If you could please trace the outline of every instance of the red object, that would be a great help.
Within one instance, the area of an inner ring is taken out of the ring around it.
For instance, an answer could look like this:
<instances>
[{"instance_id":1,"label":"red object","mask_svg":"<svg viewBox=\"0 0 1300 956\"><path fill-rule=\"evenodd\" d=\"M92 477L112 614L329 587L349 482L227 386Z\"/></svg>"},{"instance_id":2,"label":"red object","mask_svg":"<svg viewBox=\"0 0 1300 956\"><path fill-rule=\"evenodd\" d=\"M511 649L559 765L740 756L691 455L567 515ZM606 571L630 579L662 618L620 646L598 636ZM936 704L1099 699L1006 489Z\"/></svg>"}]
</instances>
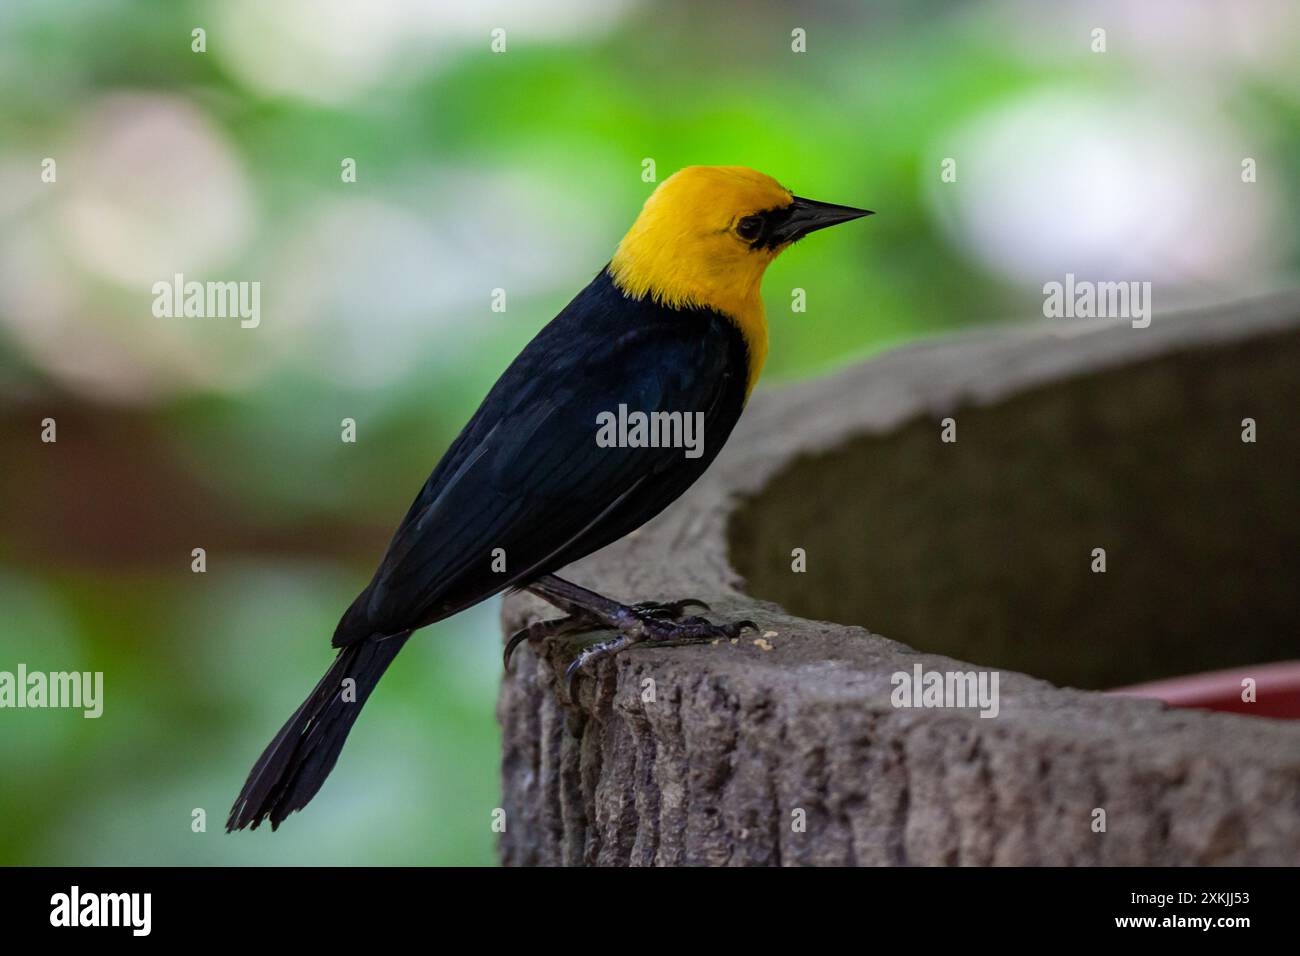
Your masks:
<instances>
[{"instance_id":1,"label":"red object","mask_svg":"<svg viewBox=\"0 0 1300 956\"><path fill-rule=\"evenodd\" d=\"M1287 719L1300 719L1300 659L1183 676L1110 690L1108 693L1134 697L1158 699L1172 706L1207 709L1254 716ZM1255 680L1254 702L1243 701L1243 679Z\"/></svg>"}]
</instances>

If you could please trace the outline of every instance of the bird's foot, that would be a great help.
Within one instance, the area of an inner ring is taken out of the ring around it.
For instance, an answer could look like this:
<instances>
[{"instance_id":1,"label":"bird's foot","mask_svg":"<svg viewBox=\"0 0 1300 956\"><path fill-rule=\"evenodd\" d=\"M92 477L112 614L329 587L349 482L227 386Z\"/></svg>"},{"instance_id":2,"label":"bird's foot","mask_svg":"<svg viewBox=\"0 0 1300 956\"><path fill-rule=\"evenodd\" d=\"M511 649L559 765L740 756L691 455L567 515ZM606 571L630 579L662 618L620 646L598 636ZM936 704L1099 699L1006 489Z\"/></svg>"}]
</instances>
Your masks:
<instances>
[{"instance_id":1,"label":"bird's foot","mask_svg":"<svg viewBox=\"0 0 1300 956\"><path fill-rule=\"evenodd\" d=\"M590 664L615 655L638 643L686 644L736 638L746 629L759 630L753 621L745 620L724 624L715 624L699 616L682 617L683 605L702 604L698 601L685 601L667 605L654 605L648 608L644 605L622 606L609 623L619 631L617 636L585 647L566 669L564 677L565 691L570 701L575 700L574 683L579 673Z\"/></svg>"},{"instance_id":2,"label":"bird's foot","mask_svg":"<svg viewBox=\"0 0 1300 956\"><path fill-rule=\"evenodd\" d=\"M507 670L514 650L522 643L538 644L564 636L600 630L616 630L617 636L584 647L565 671L563 683L569 701L574 699L573 688L577 675L590 664L611 657L636 644L647 642L669 645L697 643L736 638L746 629L759 630L752 621L744 620L726 624L715 624L701 617L684 615L691 608L709 611L709 604L694 598L670 602L641 602L629 605L622 604L553 576L546 576L528 589L567 613L564 617L535 623L520 629L507 640L503 657Z\"/></svg>"},{"instance_id":3,"label":"bird's foot","mask_svg":"<svg viewBox=\"0 0 1300 956\"><path fill-rule=\"evenodd\" d=\"M563 617L539 622L524 627L514 633L506 643L503 655L504 667L508 672L514 651L526 641L534 645L559 637L605 629L612 625L600 615L586 609L570 606L570 613ZM708 612L709 606L699 599L685 599L673 602L642 602L626 607L638 615L657 620L675 621L681 618L688 608L695 607Z\"/></svg>"},{"instance_id":4,"label":"bird's foot","mask_svg":"<svg viewBox=\"0 0 1300 956\"><path fill-rule=\"evenodd\" d=\"M711 610L710 606L704 601L693 598L688 598L673 602L641 602L630 606L633 610L647 614L652 617L674 621L680 619L687 609L693 606L707 612Z\"/></svg>"},{"instance_id":5,"label":"bird's foot","mask_svg":"<svg viewBox=\"0 0 1300 956\"><path fill-rule=\"evenodd\" d=\"M512 655L519 645L526 641L534 645L565 635L586 632L599 629L605 625L599 619L585 611L577 610L561 618L542 621L528 625L515 632L506 643L503 655L503 663L506 671L510 670Z\"/></svg>"}]
</instances>

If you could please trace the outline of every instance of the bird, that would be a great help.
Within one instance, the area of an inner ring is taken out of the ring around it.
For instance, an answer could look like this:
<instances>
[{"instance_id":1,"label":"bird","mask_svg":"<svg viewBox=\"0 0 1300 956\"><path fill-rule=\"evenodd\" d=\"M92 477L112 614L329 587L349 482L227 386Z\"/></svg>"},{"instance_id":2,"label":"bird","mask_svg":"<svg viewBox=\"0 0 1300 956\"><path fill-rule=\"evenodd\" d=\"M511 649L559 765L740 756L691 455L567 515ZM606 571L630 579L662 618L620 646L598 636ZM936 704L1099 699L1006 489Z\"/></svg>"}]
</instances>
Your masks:
<instances>
[{"instance_id":1,"label":"bird","mask_svg":"<svg viewBox=\"0 0 1300 956\"><path fill-rule=\"evenodd\" d=\"M782 251L814 231L874 214L869 210L801 198L764 173L742 166L687 166L657 185L605 267L510 363L430 474L398 526L371 580L345 611L332 638L337 655L327 672L258 758L228 816L228 833L268 821L273 829L314 797L332 770L364 703L412 633L506 590L530 592L558 609L562 616L523 628L506 643L505 662L520 643L601 630L615 635L584 648L567 668L564 683L571 700L575 675L594 663L645 641L689 642L735 636L754 622L713 623L687 611L709 607L698 599L624 604L558 576L557 571L638 529L684 493L712 463L743 412L768 356L768 332L760 287L765 270ZM609 427L617 414L625 425L635 414L662 425L651 442L644 428ZM683 448L686 425L698 425L693 447Z\"/></svg>"}]
</instances>

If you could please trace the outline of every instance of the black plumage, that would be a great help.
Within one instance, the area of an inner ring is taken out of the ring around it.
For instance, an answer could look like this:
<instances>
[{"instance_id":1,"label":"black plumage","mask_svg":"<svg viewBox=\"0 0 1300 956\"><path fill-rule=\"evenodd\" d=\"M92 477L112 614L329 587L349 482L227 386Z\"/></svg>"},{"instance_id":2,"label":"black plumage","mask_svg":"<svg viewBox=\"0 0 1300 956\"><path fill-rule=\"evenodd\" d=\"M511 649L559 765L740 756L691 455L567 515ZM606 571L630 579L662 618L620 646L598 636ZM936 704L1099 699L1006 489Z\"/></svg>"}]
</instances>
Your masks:
<instances>
[{"instance_id":1,"label":"black plumage","mask_svg":"<svg viewBox=\"0 0 1300 956\"><path fill-rule=\"evenodd\" d=\"M581 649L559 683L571 700L581 669L645 640L674 642L735 637L754 622L715 623L685 612L699 601L622 604L552 573L638 528L683 493L712 463L739 417L766 356L767 334L759 287L765 270L780 252L810 232L871 214L866 210L803 199L758 171L737 166L690 166L658 185L606 267L514 360L435 468L400 524L373 578L344 614L332 639L339 655L322 680L260 756L230 814L228 830L279 822L314 796L333 767L362 706L411 633L511 587L528 589L564 614L526 627L505 642L505 658L523 642L603 629L616 634ZM676 442L604 441L601 416L676 417Z\"/></svg>"},{"instance_id":2,"label":"black plumage","mask_svg":"<svg viewBox=\"0 0 1300 956\"><path fill-rule=\"evenodd\" d=\"M433 471L400 524L372 580L343 615L332 641L342 651L330 671L263 753L232 810L227 829L237 829L269 819L273 827L313 797L334 764L361 705L411 632L512 587L520 587L616 540L656 515L697 480L720 450L744 408L750 371L746 340L731 319L708 309L675 309L625 296L603 270L511 363ZM703 454L692 459L679 447L597 447L597 416L623 404L630 410L704 413ZM504 549L507 571L493 571L493 550ZM350 701L344 693L347 677L356 681Z\"/></svg>"},{"instance_id":3,"label":"black plumage","mask_svg":"<svg viewBox=\"0 0 1300 956\"><path fill-rule=\"evenodd\" d=\"M334 637L335 647L435 622L510 587L557 569L613 541L649 520L695 481L719 451L743 409L748 371L745 341L731 321L709 310L671 310L648 300L627 300L603 270L511 363L429 477L396 532L374 578L344 616ZM634 410L705 413L704 455L688 459L681 448L600 448L595 442L597 414L616 410L621 403ZM508 572L492 572L491 552L505 548Z\"/></svg>"}]
</instances>

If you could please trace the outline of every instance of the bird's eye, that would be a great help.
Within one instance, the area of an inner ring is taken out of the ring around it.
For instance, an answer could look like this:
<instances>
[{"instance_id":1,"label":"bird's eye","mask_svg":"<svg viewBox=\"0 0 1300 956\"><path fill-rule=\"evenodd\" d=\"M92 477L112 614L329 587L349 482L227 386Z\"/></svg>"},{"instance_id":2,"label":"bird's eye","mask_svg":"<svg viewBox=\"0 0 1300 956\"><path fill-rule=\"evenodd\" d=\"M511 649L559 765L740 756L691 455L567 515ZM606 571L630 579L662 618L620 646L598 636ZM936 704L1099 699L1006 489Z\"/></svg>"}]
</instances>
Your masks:
<instances>
[{"instance_id":1,"label":"bird's eye","mask_svg":"<svg viewBox=\"0 0 1300 956\"><path fill-rule=\"evenodd\" d=\"M736 232L739 237L748 242L757 239L761 232L763 223L761 217L757 216L747 216L740 219L736 226Z\"/></svg>"}]
</instances>

